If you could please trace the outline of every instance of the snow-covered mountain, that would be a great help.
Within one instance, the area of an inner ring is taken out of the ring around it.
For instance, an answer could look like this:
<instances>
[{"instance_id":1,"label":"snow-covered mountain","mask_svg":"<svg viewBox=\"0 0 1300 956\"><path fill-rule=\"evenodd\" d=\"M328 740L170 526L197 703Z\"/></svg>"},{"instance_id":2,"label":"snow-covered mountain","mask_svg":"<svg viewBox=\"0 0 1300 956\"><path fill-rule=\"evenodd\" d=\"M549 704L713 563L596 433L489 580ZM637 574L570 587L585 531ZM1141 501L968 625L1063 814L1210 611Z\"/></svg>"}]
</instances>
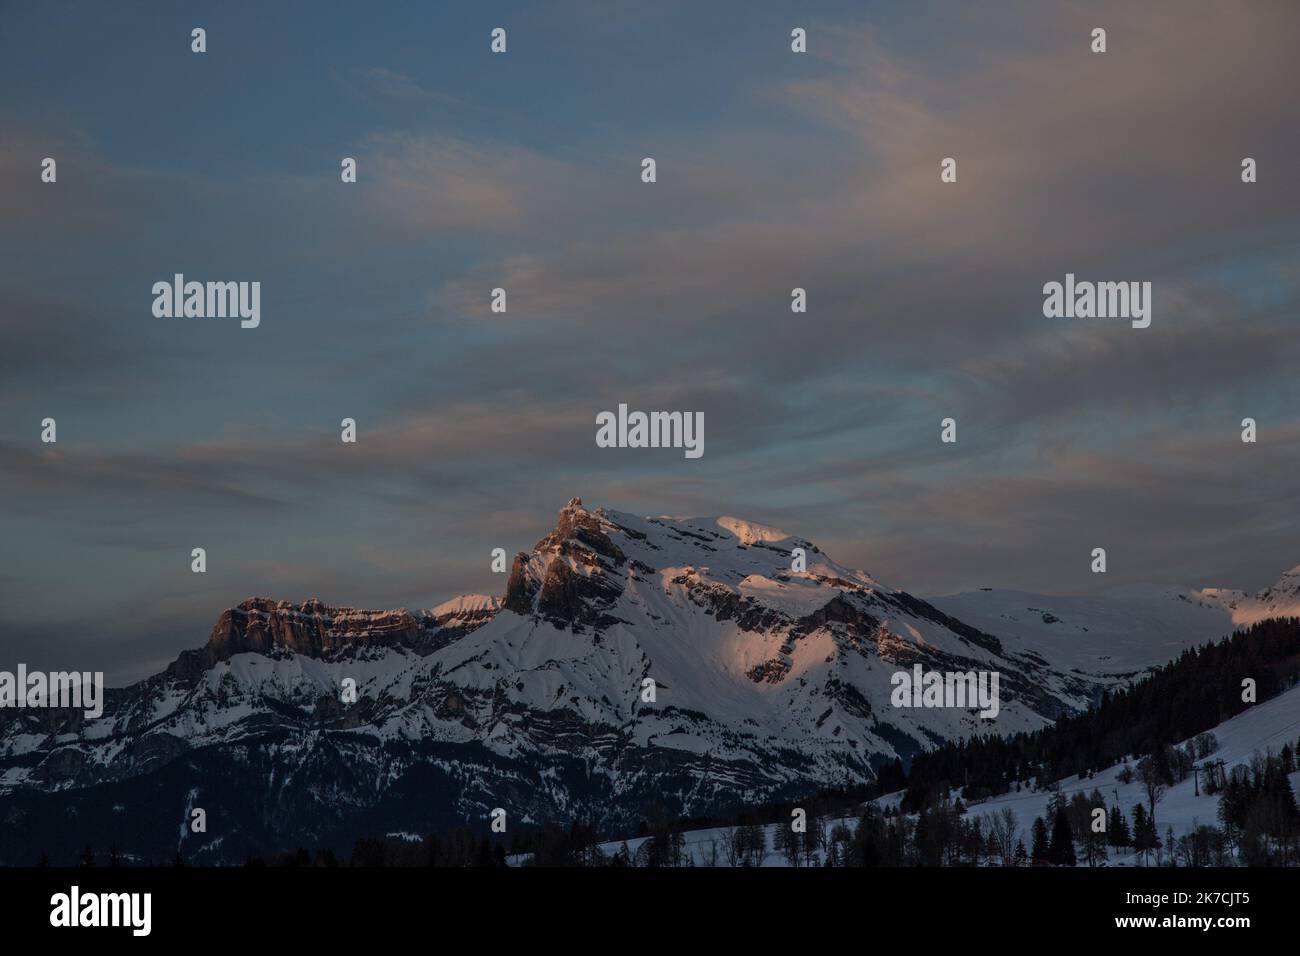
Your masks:
<instances>
[{"instance_id":1,"label":"snow-covered mountain","mask_svg":"<svg viewBox=\"0 0 1300 956\"><path fill-rule=\"evenodd\" d=\"M1127 587L1089 596L1062 596L992 589L928 598L936 607L977 627L997 634L1008 648L1041 657L1052 670L1114 676L1123 680L1139 675L1152 666L1173 659L1187 647L1223 637L1236 627L1230 611L1217 601L1204 599L1197 591L1150 587Z\"/></svg>"},{"instance_id":2,"label":"snow-covered mountain","mask_svg":"<svg viewBox=\"0 0 1300 956\"><path fill-rule=\"evenodd\" d=\"M1248 598L1156 601L1142 612L1077 598L1037 611L1042 599L989 591L927 602L834 562L809 541L736 518L647 518L583 506L576 497L560 511L555 530L515 559L503 599L467 595L426 611L365 611L254 598L222 614L205 647L185 652L161 674L108 694L103 717L92 722L65 711L0 711L0 819L6 823L0 862L21 862L59 839L74 846L111 839L136 856L167 858L177 849L198 862L240 862L246 855L301 844L349 848L358 835L426 831L483 820L499 806L513 825L582 819L610 832L633 828L639 820L716 812L870 778L881 764L955 737L1033 729L1088 705L1101 689L1167 660L1187 644L1226 633ZM998 672L999 716L984 720L971 708L900 708L890 705L891 676L919 664L926 670ZM196 806L208 815L205 834L182 825ZM806 569L794 570L794 549L806 553Z\"/></svg>"},{"instance_id":3,"label":"snow-covered mountain","mask_svg":"<svg viewBox=\"0 0 1300 956\"><path fill-rule=\"evenodd\" d=\"M930 603L952 616L999 637L1008 651L1039 656L1055 671L1130 678L1178 656L1183 649L1223 637L1234 630L1269 618L1300 617L1300 569L1299 565L1284 573L1276 584L1257 593L1215 588L1187 589L1134 586L1115 588L1094 596L1058 596L993 588L929 598Z\"/></svg>"}]
</instances>

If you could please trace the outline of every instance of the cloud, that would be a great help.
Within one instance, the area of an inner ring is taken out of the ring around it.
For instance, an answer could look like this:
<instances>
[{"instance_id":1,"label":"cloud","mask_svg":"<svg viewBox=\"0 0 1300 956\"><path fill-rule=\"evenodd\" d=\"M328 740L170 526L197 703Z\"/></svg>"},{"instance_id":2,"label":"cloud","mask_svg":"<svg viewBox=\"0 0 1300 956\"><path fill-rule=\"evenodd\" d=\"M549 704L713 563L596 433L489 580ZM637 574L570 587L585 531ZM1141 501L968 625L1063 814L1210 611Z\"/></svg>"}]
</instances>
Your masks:
<instances>
[{"instance_id":1,"label":"cloud","mask_svg":"<svg viewBox=\"0 0 1300 956\"><path fill-rule=\"evenodd\" d=\"M1300 314L1300 285L1293 288L1281 303L1254 304L1243 300L1243 291L1207 283L1174 279L1159 283L1154 301L1155 316L1149 330L1131 330L1126 323L1105 320L1051 323L998 351L976 355L956 364L957 407L964 415L1005 427L1032 428L1065 416L1095 434L1107 427L1091 413L1141 415L1176 406L1184 416L1201 407L1220 408L1229 421L1294 404L1298 387L1292 376L1300 351L1294 332L1295 315Z\"/></svg>"},{"instance_id":2,"label":"cloud","mask_svg":"<svg viewBox=\"0 0 1300 956\"><path fill-rule=\"evenodd\" d=\"M1004 38L994 57L959 48L949 69L893 52L875 30L852 25L815 27L820 73L782 84L761 83L763 95L799 115L802 125L675 135L657 185L605 191L605 156L544 185L583 209L592 238L546 229L544 218L514 219L534 247L483 261L467 275L448 280L434 302L445 312L491 321L485 290L500 284L510 290L514 321L576 321L635 337L639 328L697 327L718 321L746 331L740 339L750 365L814 380L825 365L888 355L893 370L926 373L958 357L1042 338L1041 283L1068 271L1156 281L1166 324L1181 321L1174 292L1193 273L1247 250L1268 256L1293 254L1297 196L1279 175L1263 190L1238 182L1239 158L1244 150L1279 158L1296 154L1300 137L1277 93L1277 78L1295 73L1287 40L1298 14L1283 6L1258 6L1242 17L1212 6L1193 17L1145 6L1109 8L1111 53L1094 56L1086 47L1091 21L1062 6L1043 13L1023 7L1028 26L1042 31L1035 44L1014 49ZM789 289L807 287L812 311L798 324L788 313ZM670 222L628 203L639 191L672 210ZM959 183L939 183L939 159L958 157ZM1208 68L1188 74L1173 65L1199 58ZM1230 295L1217 291L1226 314L1238 310Z\"/></svg>"},{"instance_id":3,"label":"cloud","mask_svg":"<svg viewBox=\"0 0 1300 956\"><path fill-rule=\"evenodd\" d=\"M409 76L383 67L374 66L366 68L352 69L351 74L373 91L381 95L397 99L413 100L427 100L446 105L457 106L463 105L461 100L448 94L428 89Z\"/></svg>"},{"instance_id":4,"label":"cloud","mask_svg":"<svg viewBox=\"0 0 1300 956\"><path fill-rule=\"evenodd\" d=\"M570 175L566 165L529 149L502 143L478 143L451 135L390 132L372 135L362 145L361 157L374 206L365 212L373 224L403 230L404 235L466 232L478 236L517 233L537 224L544 216L550 192L546 187Z\"/></svg>"},{"instance_id":5,"label":"cloud","mask_svg":"<svg viewBox=\"0 0 1300 956\"><path fill-rule=\"evenodd\" d=\"M1100 586L1081 558L1104 535L1114 581L1151 579L1261 585L1294 562L1293 472L1299 197L1286 165L1300 150L1291 102L1300 7L1288 4L1021 4L980 12L925 5L882 24L809 21L810 55L787 55L774 17L773 62L747 51L750 35L684 31L669 68L727 108L660 101L652 78L609 73L579 108L546 97L587 63L536 65L531 90L431 81L379 64L343 74L366 104L362 125L314 126L298 170L250 157L237 137L209 174L139 167L112 137L112 110L91 134L13 126L0 148L0 248L11 267L0 289L0 490L40 519L4 518L8 536L26 543L26 566L3 583L62 613L68 582L88 582L67 610L80 626L121 611L115 630L191 646L221 607L268 587L342 603L433 603L461 589L500 591L485 569L489 548L530 546L569 496L630 511L744 515L803 535L895 584L920 591L992 584L1076 591ZM206 324L149 321L147 288L176 262L195 275L264 279L264 326L251 335ZM1085 278L1153 281L1156 311L1151 329L1043 318L1041 286L1071 271ZM705 458L596 449L593 416L624 401L635 407L705 411ZM672 22L657 5L626 4L595 25L602 56ZM203 589L167 577L199 536L220 555ZM45 413L60 419L57 449L34 442ZM1261 443L1243 447L1236 432L1246 414L1260 420ZM39 184L39 159L56 150L59 186ZM359 183L338 182L338 155L358 157ZM1088 53L1088 31L1104 21L1111 52ZM1259 159L1260 183L1239 183L1241 156ZM343 446L336 422L356 417L361 441ZM958 418L958 445L938 442L940 418ZM639 182L644 155L659 160L659 182ZM957 158L958 183L939 182L939 160ZM508 289L508 314L487 310L495 286ZM792 287L808 290L808 313L790 312Z\"/></svg>"},{"instance_id":6,"label":"cloud","mask_svg":"<svg viewBox=\"0 0 1300 956\"><path fill-rule=\"evenodd\" d=\"M862 498L887 504L870 515L852 511L845 525L872 529L859 540L818 540L838 557L842 548L889 580L928 594L992 585L1081 594L1119 583L1199 584L1256 589L1272 582L1298 559L1290 503L1300 491L1300 478L1287 464L1300 450L1300 418L1269 423L1267 442L1242 444L1236 422L1197 423L1178 429L1149 429L1117 449L1080 448L1044 440L1037 450L1035 467L982 470L956 481L903 468L873 477L857 487ZM1087 558L1094 546L1108 549L1108 576L1091 575Z\"/></svg>"}]
</instances>

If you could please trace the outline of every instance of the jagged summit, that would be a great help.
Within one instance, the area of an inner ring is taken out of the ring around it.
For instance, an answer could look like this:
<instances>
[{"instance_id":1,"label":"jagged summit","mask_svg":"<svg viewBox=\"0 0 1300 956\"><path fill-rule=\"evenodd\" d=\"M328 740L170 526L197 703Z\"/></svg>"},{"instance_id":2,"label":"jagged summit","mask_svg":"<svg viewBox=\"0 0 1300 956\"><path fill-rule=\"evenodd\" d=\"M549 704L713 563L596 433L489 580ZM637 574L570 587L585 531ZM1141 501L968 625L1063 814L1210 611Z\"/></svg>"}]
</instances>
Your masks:
<instances>
[{"instance_id":1,"label":"jagged summit","mask_svg":"<svg viewBox=\"0 0 1300 956\"><path fill-rule=\"evenodd\" d=\"M766 598L777 608L807 604L810 611L825 604L834 594L822 593L821 585L871 590L879 585L865 573L830 562L813 543L759 524L732 517L709 518L643 517L602 508L587 510L575 496L559 512L554 530L535 544L533 551L516 554L502 607L519 615L537 615L556 624L578 628L607 626L618 621L609 610L632 586L667 567L677 569L675 573L747 592L739 598L757 606ZM795 547L804 548L807 570L792 571L792 554Z\"/></svg>"}]
</instances>

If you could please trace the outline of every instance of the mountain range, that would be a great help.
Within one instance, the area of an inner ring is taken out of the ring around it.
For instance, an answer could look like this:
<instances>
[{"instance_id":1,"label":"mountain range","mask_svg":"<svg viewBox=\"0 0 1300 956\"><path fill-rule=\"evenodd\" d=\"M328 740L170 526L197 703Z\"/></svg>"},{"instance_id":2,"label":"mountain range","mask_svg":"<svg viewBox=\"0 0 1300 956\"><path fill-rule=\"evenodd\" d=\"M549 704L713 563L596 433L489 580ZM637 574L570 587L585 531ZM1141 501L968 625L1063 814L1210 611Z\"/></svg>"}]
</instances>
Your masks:
<instances>
[{"instance_id":1,"label":"mountain range","mask_svg":"<svg viewBox=\"0 0 1300 956\"><path fill-rule=\"evenodd\" d=\"M348 850L359 836L414 835L465 825L484 830L492 810L505 809L508 828L583 821L610 835L633 831L641 821L726 812L827 787L871 781L881 766L955 737L1035 729L1092 704L1104 689L1132 681L1186 649L1265 617L1300 614L1300 567L1263 592L1131 588L1090 597L1059 597L989 589L925 600L837 563L806 539L737 518L643 517L584 505L575 497L560 511L553 532L515 557L502 598L467 594L425 611L373 611L253 598L223 612L204 646L183 652L162 673L105 694L104 715L95 721L69 710L0 710L0 864L32 863L112 842L127 861L226 863L301 845ZM890 705L891 676L920 664L925 670L998 672L1001 708L991 721L970 708L901 708ZM190 827L196 808L204 811L206 830Z\"/></svg>"}]
</instances>

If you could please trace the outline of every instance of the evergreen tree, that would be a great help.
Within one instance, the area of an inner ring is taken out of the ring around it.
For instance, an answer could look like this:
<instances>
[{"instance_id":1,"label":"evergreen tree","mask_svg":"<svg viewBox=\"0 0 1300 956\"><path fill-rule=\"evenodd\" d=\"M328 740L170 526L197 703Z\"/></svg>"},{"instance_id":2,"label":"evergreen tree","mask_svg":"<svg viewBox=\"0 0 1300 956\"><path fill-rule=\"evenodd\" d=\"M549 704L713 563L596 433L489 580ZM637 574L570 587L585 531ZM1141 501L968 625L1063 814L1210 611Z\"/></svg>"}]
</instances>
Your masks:
<instances>
[{"instance_id":1,"label":"evergreen tree","mask_svg":"<svg viewBox=\"0 0 1300 956\"><path fill-rule=\"evenodd\" d=\"M1043 819L1040 815L1034 821L1032 828L1032 847L1031 858L1033 863L1041 865L1049 862L1050 855L1047 828Z\"/></svg>"},{"instance_id":2,"label":"evergreen tree","mask_svg":"<svg viewBox=\"0 0 1300 956\"><path fill-rule=\"evenodd\" d=\"M915 756L908 771L902 810L913 814L934 803L948 782L961 781L965 800L1005 793L1021 782L1036 778L1040 791L1045 782L1079 774L1083 780L1094 770L1142 755L1150 771L1143 778L1147 815L1156 816L1164 789L1183 780L1192 768L1188 752L1171 750L1170 743L1204 734L1196 743L1196 760L1213 753L1212 728L1251 706L1221 689L1240 685L1242 677L1256 677L1260 702L1278 695L1300 672L1300 619L1264 620L1213 644L1187 649L1175 661L1129 688L1105 693L1097 706L1084 713L1060 718L1052 726L1030 733L956 741ZM1135 779L1134 767L1128 766L1119 775L1123 783ZM1292 764L1300 766L1295 746L1291 751ZM1053 810L1044 816L1051 825Z\"/></svg>"},{"instance_id":3,"label":"evergreen tree","mask_svg":"<svg viewBox=\"0 0 1300 956\"><path fill-rule=\"evenodd\" d=\"M1133 831L1132 842L1135 850L1144 864L1150 852L1157 848L1159 842L1155 826L1143 805L1139 803L1133 807Z\"/></svg>"},{"instance_id":4,"label":"evergreen tree","mask_svg":"<svg viewBox=\"0 0 1300 956\"><path fill-rule=\"evenodd\" d=\"M1118 849L1129 847L1132 841L1128 821L1117 803L1111 808L1108 825L1110 845Z\"/></svg>"},{"instance_id":5,"label":"evergreen tree","mask_svg":"<svg viewBox=\"0 0 1300 956\"><path fill-rule=\"evenodd\" d=\"M1075 866L1076 860L1072 831L1066 809L1062 804L1057 809L1054 817L1050 844L1048 853L1050 862L1054 865L1063 866Z\"/></svg>"},{"instance_id":6,"label":"evergreen tree","mask_svg":"<svg viewBox=\"0 0 1300 956\"><path fill-rule=\"evenodd\" d=\"M1100 832L1095 831L1091 818L1081 832L1081 839L1085 858L1089 866L1095 866L1107 859L1108 832L1104 830Z\"/></svg>"},{"instance_id":7,"label":"evergreen tree","mask_svg":"<svg viewBox=\"0 0 1300 956\"><path fill-rule=\"evenodd\" d=\"M879 770L878 781L881 793L889 793L905 788L907 784L907 777L900 758L896 758L892 764L887 764Z\"/></svg>"},{"instance_id":8,"label":"evergreen tree","mask_svg":"<svg viewBox=\"0 0 1300 956\"><path fill-rule=\"evenodd\" d=\"M784 858L790 867L798 867L800 863L801 844L800 835L793 830L789 824L781 824L776 827L773 837L773 849Z\"/></svg>"}]
</instances>

